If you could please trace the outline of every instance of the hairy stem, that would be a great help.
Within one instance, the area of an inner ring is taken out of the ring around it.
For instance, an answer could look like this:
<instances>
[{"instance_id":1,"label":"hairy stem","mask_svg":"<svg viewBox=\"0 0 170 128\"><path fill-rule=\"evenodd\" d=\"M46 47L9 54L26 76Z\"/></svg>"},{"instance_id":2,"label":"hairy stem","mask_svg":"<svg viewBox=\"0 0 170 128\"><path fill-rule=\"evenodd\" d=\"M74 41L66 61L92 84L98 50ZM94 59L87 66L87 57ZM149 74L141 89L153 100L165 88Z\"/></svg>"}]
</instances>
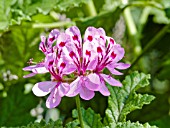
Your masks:
<instances>
[{"instance_id":1,"label":"hairy stem","mask_svg":"<svg viewBox=\"0 0 170 128\"><path fill-rule=\"evenodd\" d=\"M70 26L75 25L75 23L71 21L59 21L61 22L49 23L34 23L32 26L32 28L53 28L66 26Z\"/></svg>"},{"instance_id":2,"label":"hairy stem","mask_svg":"<svg viewBox=\"0 0 170 128\"><path fill-rule=\"evenodd\" d=\"M140 54L142 49L141 48L141 47L138 34L137 29L135 23L131 14L130 8L129 7L123 10L123 16L126 23L127 28L128 32L129 35L131 40L134 45L134 51L135 55L139 55Z\"/></svg>"},{"instance_id":3,"label":"hairy stem","mask_svg":"<svg viewBox=\"0 0 170 128\"><path fill-rule=\"evenodd\" d=\"M81 112L80 99L78 94L75 98L76 98L76 103L78 114L78 120L79 118L81 128L84 128L82 116Z\"/></svg>"},{"instance_id":4,"label":"hairy stem","mask_svg":"<svg viewBox=\"0 0 170 128\"><path fill-rule=\"evenodd\" d=\"M93 0L89 0L89 2L85 5L88 17L89 16L96 16L97 14L96 9L94 5Z\"/></svg>"}]
</instances>

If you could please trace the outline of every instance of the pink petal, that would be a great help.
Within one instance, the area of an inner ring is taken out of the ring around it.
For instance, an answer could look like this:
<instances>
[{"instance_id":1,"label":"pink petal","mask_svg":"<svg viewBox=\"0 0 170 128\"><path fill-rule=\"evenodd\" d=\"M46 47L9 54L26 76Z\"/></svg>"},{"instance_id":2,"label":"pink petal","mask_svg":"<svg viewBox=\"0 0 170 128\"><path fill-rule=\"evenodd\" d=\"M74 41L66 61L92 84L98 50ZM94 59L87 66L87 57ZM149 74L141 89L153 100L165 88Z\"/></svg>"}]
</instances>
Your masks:
<instances>
[{"instance_id":1,"label":"pink petal","mask_svg":"<svg viewBox=\"0 0 170 128\"><path fill-rule=\"evenodd\" d=\"M117 55L116 56L112 61L112 62L116 63L121 60L124 56L125 53L124 48L121 47L120 44L117 44L112 47L112 51L115 51L113 52Z\"/></svg>"},{"instance_id":2,"label":"pink petal","mask_svg":"<svg viewBox=\"0 0 170 128\"><path fill-rule=\"evenodd\" d=\"M117 75L122 75L124 74L116 70L114 64L112 66L112 62L111 64L107 65L107 67L112 74Z\"/></svg>"},{"instance_id":3,"label":"pink petal","mask_svg":"<svg viewBox=\"0 0 170 128\"><path fill-rule=\"evenodd\" d=\"M87 70L94 70L96 68L97 64L97 59L93 58L95 59L92 59L92 61L90 61L88 65Z\"/></svg>"},{"instance_id":4,"label":"pink petal","mask_svg":"<svg viewBox=\"0 0 170 128\"><path fill-rule=\"evenodd\" d=\"M41 67L44 67L44 64L36 64L38 65L34 65L28 66L23 68L24 71L31 71L33 69Z\"/></svg>"},{"instance_id":5,"label":"pink petal","mask_svg":"<svg viewBox=\"0 0 170 128\"><path fill-rule=\"evenodd\" d=\"M67 29L66 28L66 32L65 30L66 34L70 35L72 40L75 41L77 41L81 43L82 42L80 30L75 26L73 26L71 27Z\"/></svg>"},{"instance_id":6,"label":"pink petal","mask_svg":"<svg viewBox=\"0 0 170 128\"><path fill-rule=\"evenodd\" d=\"M85 88L86 86L89 90L94 91L98 91L99 85L100 84L96 84L92 82L91 82L89 78L87 78L84 82Z\"/></svg>"},{"instance_id":7,"label":"pink petal","mask_svg":"<svg viewBox=\"0 0 170 128\"><path fill-rule=\"evenodd\" d=\"M128 64L120 62L121 63L116 63L116 67L114 68L121 69L126 69L130 67L130 64Z\"/></svg>"},{"instance_id":8,"label":"pink petal","mask_svg":"<svg viewBox=\"0 0 170 128\"><path fill-rule=\"evenodd\" d=\"M92 83L96 84L100 84L101 82L99 77L100 76L95 73L90 73L87 77Z\"/></svg>"},{"instance_id":9,"label":"pink petal","mask_svg":"<svg viewBox=\"0 0 170 128\"><path fill-rule=\"evenodd\" d=\"M59 104L61 100L61 98L58 92L59 91L55 89L58 89L57 88L53 89L53 90L49 96L46 101L46 104L47 108L54 108L59 105Z\"/></svg>"},{"instance_id":10,"label":"pink petal","mask_svg":"<svg viewBox=\"0 0 170 128\"><path fill-rule=\"evenodd\" d=\"M83 82L85 83L83 83L85 87L87 87L89 90L94 91L98 91L99 85L101 84L100 79L98 75L94 73L89 74L87 77L82 78L84 79Z\"/></svg>"},{"instance_id":11,"label":"pink petal","mask_svg":"<svg viewBox=\"0 0 170 128\"><path fill-rule=\"evenodd\" d=\"M74 97L75 96L79 93L81 85L82 82L80 77L77 77L77 79L73 81L70 85L70 89L66 95L66 96L70 97Z\"/></svg>"},{"instance_id":12,"label":"pink petal","mask_svg":"<svg viewBox=\"0 0 170 128\"><path fill-rule=\"evenodd\" d=\"M99 91L102 95L107 96L111 95L110 94L110 93L107 87L106 86L104 81L102 81L100 85Z\"/></svg>"},{"instance_id":13,"label":"pink petal","mask_svg":"<svg viewBox=\"0 0 170 128\"><path fill-rule=\"evenodd\" d=\"M33 74L34 73L38 73L41 74L49 72L45 67L40 67L32 69Z\"/></svg>"},{"instance_id":14,"label":"pink petal","mask_svg":"<svg viewBox=\"0 0 170 128\"><path fill-rule=\"evenodd\" d=\"M74 72L77 68L75 64L69 63L68 64L65 60L66 64L66 66L63 70L63 74L70 74Z\"/></svg>"},{"instance_id":15,"label":"pink petal","mask_svg":"<svg viewBox=\"0 0 170 128\"><path fill-rule=\"evenodd\" d=\"M34 85L34 87L32 89L33 93L37 96L42 97L40 96L44 96L51 92L51 91L57 84L57 82L46 81L44 82L40 82Z\"/></svg>"},{"instance_id":16,"label":"pink petal","mask_svg":"<svg viewBox=\"0 0 170 128\"><path fill-rule=\"evenodd\" d=\"M80 97L85 100L89 100L93 98L95 94L94 91L92 91L83 86L81 86L80 93Z\"/></svg>"},{"instance_id":17,"label":"pink petal","mask_svg":"<svg viewBox=\"0 0 170 128\"><path fill-rule=\"evenodd\" d=\"M59 96L62 97L66 94L67 94L70 88L69 84L67 83L61 83L58 87Z\"/></svg>"},{"instance_id":18,"label":"pink petal","mask_svg":"<svg viewBox=\"0 0 170 128\"><path fill-rule=\"evenodd\" d=\"M106 82L113 86L122 86L122 84L118 81L111 77L110 75L100 74L104 79Z\"/></svg>"},{"instance_id":19,"label":"pink petal","mask_svg":"<svg viewBox=\"0 0 170 128\"><path fill-rule=\"evenodd\" d=\"M60 33L60 34L57 39L57 47L59 48L63 48L67 43L71 42L70 36L68 34L64 33ZM61 43L62 41L64 45L61 45Z\"/></svg>"},{"instance_id":20,"label":"pink petal","mask_svg":"<svg viewBox=\"0 0 170 128\"><path fill-rule=\"evenodd\" d=\"M31 74L24 75L23 78L28 78L36 75L36 73L29 73Z\"/></svg>"}]
</instances>

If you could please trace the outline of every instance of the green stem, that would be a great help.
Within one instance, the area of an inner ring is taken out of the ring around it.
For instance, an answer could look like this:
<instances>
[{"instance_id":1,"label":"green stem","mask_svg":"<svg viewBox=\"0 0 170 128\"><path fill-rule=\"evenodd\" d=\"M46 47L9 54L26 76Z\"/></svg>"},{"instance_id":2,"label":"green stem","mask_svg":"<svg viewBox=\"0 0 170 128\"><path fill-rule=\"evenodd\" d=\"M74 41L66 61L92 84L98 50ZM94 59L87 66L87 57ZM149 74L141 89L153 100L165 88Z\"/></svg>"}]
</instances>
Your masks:
<instances>
[{"instance_id":1,"label":"green stem","mask_svg":"<svg viewBox=\"0 0 170 128\"><path fill-rule=\"evenodd\" d=\"M162 28L162 30L158 31L160 32L156 34L158 35L154 36L155 37L151 39L144 48L142 53L134 60L130 68L128 69L131 69L140 59L147 51L157 43L158 43L161 38L165 35L170 26L170 24L167 25Z\"/></svg>"},{"instance_id":2,"label":"green stem","mask_svg":"<svg viewBox=\"0 0 170 128\"><path fill-rule=\"evenodd\" d=\"M151 7L148 7L148 6L144 8L140 17L139 24L139 33L141 34L144 27L148 19L148 17L150 13Z\"/></svg>"},{"instance_id":3,"label":"green stem","mask_svg":"<svg viewBox=\"0 0 170 128\"><path fill-rule=\"evenodd\" d=\"M134 46L134 51L135 55L139 55L141 52L141 47L138 34L137 29L132 16L131 13L130 8L125 8L123 11L123 16L125 20L128 31L130 38L134 44L135 48Z\"/></svg>"},{"instance_id":4,"label":"green stem","mask_svg":"<svg viewBox=\"0 0 170 128\"><path fill-rule=\"evenodd\" d=\"M97 14L96 9L94 5L93 0L89 0L89 1L86 5L85 3L86 11L88 16L96 16Z\"/></svg>"},{"instance_id":5,"label":"green stem","mask_svg":"<svg viewBox=\"0 0 170 128\"><path fill-rule=\"evenodd\" d=\"M128 7L133 6L138 7L136 6L143 7L149 6L162 10L165 8L159 3L154 1L134 1L132 2L131 2L123 7L124 9Z\"/></svg>"},{"instance_id":6,"label":"green stem","mask_svg":"<svg viewBox=\"0 0 170 128\"><path fill-rule=\"evenodd\" d=\"M61 22L49 23L34 23L32 26L32 28L53 28L66 26L70 26L75 25L75 23L71 21L59 21Z\"/></svg>"},{"instance_id":7,"label":"green stem","mask_svg":"<svg viewBox=\"0 0 170 128\"><path fill-rule=\"evenodd\" d=\"M74 98L76 98L76 103L78 114L78 120L79 118L81 128L84 128L82 116L81 112L80 101L79 95L78 95Z\"/></svg>"}]
</instances>

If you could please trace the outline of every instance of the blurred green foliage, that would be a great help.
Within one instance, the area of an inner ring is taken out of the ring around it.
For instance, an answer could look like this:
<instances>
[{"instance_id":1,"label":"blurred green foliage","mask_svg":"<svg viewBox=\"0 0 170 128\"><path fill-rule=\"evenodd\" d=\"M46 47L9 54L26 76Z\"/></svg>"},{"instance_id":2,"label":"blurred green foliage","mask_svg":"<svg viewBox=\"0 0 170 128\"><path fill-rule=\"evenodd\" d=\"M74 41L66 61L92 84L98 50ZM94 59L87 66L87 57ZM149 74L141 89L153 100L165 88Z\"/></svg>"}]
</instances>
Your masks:
<instances>
[{"instance_id":1,"label":"blurred green foliage","mask_svg":"<svg viewBox=\"0 0 170 128\"><path fill-rule=\"evenodd\" d=\"M161 128L165 128L169 126L170 76L170 4L169 0L129 0L126 4L124 0L93 0L93 4L91 6L91 0L7 0L0 0L0 85L0 126L44 127L52 127L59 126L63 127L61 121L54 122L52 121L48 124L42 121L41 123L33 123L36 118L31 115L29 112L39 104L45 110L42 114L43 118L45 118L47 110L44 103L46 98L39 98L35 97L27 86L30 85L30 87L39 81L43 81L51 79L49 75L38 75L32 78L27 79L23 79L23 75L27 73L22 71L22 68L28 65L29 59L34 58L35 62L41 61L44 55L37 49L40 41L40 35L47 35L51 29L56 28L62 30L72 25L77 25L83 34L87 26L103 27L105 30L107 35L111 36L125 48L126 54L123 60L132 64L131 68L126 71L125 75L130 73L135 70L151 75L150 86L143 87L147 82L142 83L140 89L136 88L139 84L135 86L137 92L132 91L127 93L122 91L120 95L120 103L129 102L125 106L123 112L126 115L121 115L122 120L131 120L124 123L120 122L115 125L112 121L110 126L121 127L150 127L148 122ZM81 110L93 115L94 115L93 119L102 122L100 119L104 117L105 121L109 110L116 110L112 101L114 98L114 92L122 90L118 88L110 88L112 95L108 98L101 96L98 92L92 101L82 101L82 104L87 110ZM71 117L71 112L75 107L75 102L74 98L70 98L64 97L58 108L60 111L60 117L66 127L70 128L78 126L79 122ZM149 104L153 97L148 94L151 94L155 96L155 100L149 105L145 106L144 104ZM125 84L124 90L127 87L131 88L133 84ZM90 14L92 13L88 6L93 7L93 15ZM118 112L119 111L114 111L116 114L112 114L112 119ZM87 109L89 106L93 109ZM142 110L134 110L139 108ZM89 123L87 119L85 123ZM143 93L149 93L143 95ZM126 117L129 112L130 114ZM99 115L94 113L99 113Z\"/></svg>"}]
</instances>

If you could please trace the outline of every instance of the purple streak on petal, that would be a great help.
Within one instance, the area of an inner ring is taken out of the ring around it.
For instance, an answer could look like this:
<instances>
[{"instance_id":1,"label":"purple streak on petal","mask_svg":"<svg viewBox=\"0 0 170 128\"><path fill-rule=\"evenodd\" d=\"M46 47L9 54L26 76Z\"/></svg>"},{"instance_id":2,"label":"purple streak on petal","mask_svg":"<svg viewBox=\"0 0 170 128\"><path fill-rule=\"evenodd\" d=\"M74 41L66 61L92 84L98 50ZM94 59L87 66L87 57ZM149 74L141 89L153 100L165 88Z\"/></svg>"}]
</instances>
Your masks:
<instances>
[{"instance_id":1,"label":"purple streak on petal","mask_svg":"<svg viewBox=\"0 0 170 128\"><path fill-rule=\"evenodd\" d=\"M107 96L111 95L110 94L110 93L107 87L106 86L104 81L102 81L100 85L99 91L102 95Z\"/></svg>"},{"instance_id":2,"label":"purple streak on petal","mask_svg":"<svg viewBox=\"0 0 170 128\"><path fill-rule=\"evenodd\" d=\"M116 67L115 68L120 69L123 70L121 69L126 69L130 67L130 64L128 64L120 62L121 63L116 63Z\"/></svg>"},{"instance_id":3,"label":"purple streak on petal","mask_svg":"<svg viewBox=\"0 0 170 128\"><path fill-rule=\"evenodd\" d=\"M93 59L93 60L89 62L87 69L88 70L94 70L96 68L97 64L97 59Z\"/></svg>"},{"instance_id":4,"label":"purple streak on petal","mask_svg":"<svg viewBox=\"0 0 170 128\"><path fill-rule=\"evenodd\" d=\"M53 88L57 85L57 82L46 81L44 82L40 82L34 85L34 87L32 89L33 93L37 96L42 97L40 96L44 96L50 93Z\"/></svg>"},{"instance_id":5,"label":"purple streak on petal","mask_svg":"<svg viewBox=\"0 0 170 128\"><path fill-rule=\"evenodd\" d=\"M104 80L108 83L113 86L122 86L122 84L118 81L111 77L110 75L100 74L101 78L102 76Z\"/></svg>"},{"instance_id":6,"label":"purple streak on petal","mask_svg":"<svg viewBox=\"0 0 170 128\"><path fill-rule=\"evenodd\" d=\"M83 79L81 77L77 77L77 79L73 81L70 85L70 89L68 93L65 95L69 97L74 97L75 96L79 93L82 81L81 79Z\"/></svg>"},{"instance_id":7,"label":"purple streak on petal","mask_svg":"<svg viewBox=\"0 0 170 128\"><path fill-rule=\"evenodd\" d=\"M23 78L27 78L32 77L36 75L36 73L29 73L31 74L24 75Z\"/></svg>"},{"instance_id":8,"label":"purple streak on petal","mask_svg":"<svg viewBox=\"0 0 170 128\"><path fill-rule=\"evenodd\" d=\"M59 104L61 100L61 98L58 92L59 91L55 89L58 89L57 88L53 89L46 101L46 104L47 108L54 108L59 105Z\"/></svg>"},{"instance_id":9,"label":"purple streak on petal","mask_svg":"<svg viewBox=\"0 0 170 128\"><path fill-rule=\"evenodd\" d=\"M92 91L88 89L84 86L81 86L80 93L80 97L85 100L89 100L93 98L95 94L94 91Z\"/></svg>"},{"instance_id":10,"label":"purple streak on petal","mask_svg":"<svg viewBox=\"0 0 170 128\"><path fill-rule=\"evenodd\" d=\"M67 94L70 88L70 85L67 83L62 83L58 86L59 96L62 97Z\"/></svg>"}]
</instances>

